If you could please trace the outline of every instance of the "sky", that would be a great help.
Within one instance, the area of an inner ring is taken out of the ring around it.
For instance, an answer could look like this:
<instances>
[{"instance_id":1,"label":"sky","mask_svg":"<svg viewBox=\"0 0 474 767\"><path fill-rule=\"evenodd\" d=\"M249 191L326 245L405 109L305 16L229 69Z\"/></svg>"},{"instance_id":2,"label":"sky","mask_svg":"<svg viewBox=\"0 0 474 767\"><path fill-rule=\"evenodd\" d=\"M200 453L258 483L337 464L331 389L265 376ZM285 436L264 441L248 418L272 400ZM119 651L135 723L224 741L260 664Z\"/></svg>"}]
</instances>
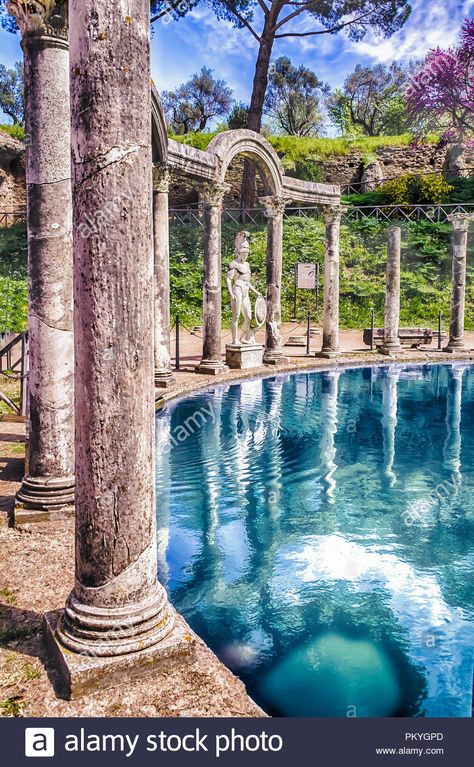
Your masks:
<instances>
[{"instance_id":1,"label":"sky","mask_svg":"<svg viewBox=\"0 0 474 767\"><path fill-rule=\"evenodd\" d=\"M296 65L303 64L314 70L321 79L333 87L342 86L345 77L357 64L370 65L395 61L403 62L423 57L430 48L438 47L446 48L455 45L463 19L474 16L474 0L412 0L412 15L403 28L388 40L369 34L361 42L353 42L342 33L304 38L292 38L276 41L273 59L287 54ZM160 91L174 88L204 66L211 68L215 77L225 80L232 89L235 100L249 102L258 44L246 29L237 29L227 22L217 20L212 11L203 3L178 22L167 18L156 23L152 44L152 72L154 81ZM0 29L0 64L11 65L22 57L19 38ZM309 22L309 18L300 17L293 29L302 30ZM259 31L261 23L257 11L255 26Z\"/></svg>"}]
</instances>

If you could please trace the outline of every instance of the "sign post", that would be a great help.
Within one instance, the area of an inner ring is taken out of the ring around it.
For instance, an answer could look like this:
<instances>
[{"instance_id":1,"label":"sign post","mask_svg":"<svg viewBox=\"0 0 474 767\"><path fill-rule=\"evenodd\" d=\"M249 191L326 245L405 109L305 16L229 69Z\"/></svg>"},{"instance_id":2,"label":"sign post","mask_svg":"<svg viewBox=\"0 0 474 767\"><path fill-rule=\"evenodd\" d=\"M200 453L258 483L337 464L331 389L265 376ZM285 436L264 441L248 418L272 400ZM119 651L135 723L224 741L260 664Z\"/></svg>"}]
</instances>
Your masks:
<instances>
[{"instance_id":1,"label":"sign post","mask_svg":"<svg viewBox=\"0 0 474 767\"><path fill-rule=\"evenodd\" d=\"M295 268L294 293L294 317L296 320L297 310L297 290L299 289L315 291L316 315L316 320L318 319L319 311L319 280L320 268L319 263L296 263Z\"/></svg>"}]
</instances>

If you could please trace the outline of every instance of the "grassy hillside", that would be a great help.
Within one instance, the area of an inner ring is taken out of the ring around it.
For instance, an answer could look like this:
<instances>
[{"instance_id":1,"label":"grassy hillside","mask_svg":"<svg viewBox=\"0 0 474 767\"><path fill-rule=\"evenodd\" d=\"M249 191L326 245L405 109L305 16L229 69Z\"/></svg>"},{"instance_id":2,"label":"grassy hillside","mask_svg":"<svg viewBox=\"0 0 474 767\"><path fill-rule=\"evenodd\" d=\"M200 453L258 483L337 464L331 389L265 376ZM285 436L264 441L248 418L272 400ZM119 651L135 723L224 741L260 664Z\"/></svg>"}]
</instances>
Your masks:
<instances>
[{"instance_id":1,"label":"grassy hillside","mask_svg":"<svg viewBox=\"0 0 474 767\"><path fill-rule=\"evenodd\" d=\"M352 138L339 137L335 138L319 137L308 138L293 136L270 136L266 138L272 144L278 153L285 155L285 161L294 162L311 158L323 159L327 157L344 156L355 150L368 155L374 153L378 148L391 146L397 147L410 145L414 139L410 133L397 136L379 136L375 137L363 136ZM173 135L172 138L180 142L185 143L200 149L205 150L212 139L216 136L218 132L208 133L191 133L183 135ZM427 142L436 143L439 139L438 135L432 134L427 137Z\"/></svg>"},{"instance_id":2,"label":"grassy hillside","mask_svg":"<svg viewBox=\"0 0 474 767\"><path fill-rule=\"evenodd\" d=\"M446 323L449 315L451 261L450 246L450 226L421 222L406 224L403 229L401 321L403 325L435 325L438 311L442 310ZM386 255L385 236L386 225L370 220L341 226L341 291L340 314L342 328L368 326L372 304L375 308L377 325L383 324ZM202 228L170 222L171 311L173 319L178 312L187 326L200 323L202 308ZM9 229L0 230L0 330L26 328L27 296L26 269L26 242L24 226L18 225ZM283 320L289 320L293 312L293 284L294 264L298 261L319 262L322 268L324 248L324 225L320 219L289 218L284 221L284 237L282 296ZM264 294L265 286L266 226L248 226L251 233L251 264L255 286ZM233 242L238 226L223 222L223 321L227 327L230 323L230 304L225 286L225 269L232 258ZM474 241L471 237L468 273L466 305L466 327L474 330ZM314 314L314 292L299 291L299 315L302 320L309 308ZM322 274L321 270L321 302L322 298Z\"/></svg>"}]
</instances>

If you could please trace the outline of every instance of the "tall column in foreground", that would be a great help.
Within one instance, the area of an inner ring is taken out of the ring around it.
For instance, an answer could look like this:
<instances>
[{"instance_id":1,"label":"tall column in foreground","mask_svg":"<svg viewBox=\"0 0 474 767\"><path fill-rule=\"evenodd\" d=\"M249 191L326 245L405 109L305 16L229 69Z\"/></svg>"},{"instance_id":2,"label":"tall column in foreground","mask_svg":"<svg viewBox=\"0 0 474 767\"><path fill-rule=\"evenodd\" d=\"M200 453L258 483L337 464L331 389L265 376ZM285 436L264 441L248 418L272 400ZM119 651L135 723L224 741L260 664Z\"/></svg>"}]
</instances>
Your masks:
<instances>
[{"instance_id":1,"label":"tall column in foreground","mask_svg":"<svg viewBox=\"0 0 474 767\"><path fill-rule=\"evenodd\" d=\"M91 688L116 684L125 675L132 676L155 671L163 659L170 663L170 653L185 644L163 587L156 581L157 564L154 477L154 420L153 302L152 180L150 114L149 2L134 0L126 5L131 15L123 16L117 3L101 0L71 0L71 85L74 204L74 271L76 382L76 537L75 584L61 617L46 615L46 639L55 656L66 695L74 697ZM80 236L81 223L95 215L97 225L87 238Z\"/></svg>"},{"instance_id":2,"label":"tall column in foreground","mask_svg":"<svg viewBox=\"0 0 474 767\"><path fill-rule=\"evenodd\" d=\"M384 324L384 339L379 351L385 355L390 355L398 351L401 347L399 339L400 293L401 251L401 227L390 227L387 231L387 258L386 281L385 315Z\"/></svg>"},{"instance_id":3,"label":"tall column in foreground","mask_svg":"<svg viewBox=\"0 0 474 767\"><path fill-rule=\"evenodd\" d=\"M466 278L467 246L469 223L473 218L471 214L456 213L448 216L448 221L453 225L452 250L452 276L449 341L444 351L451 353L465 348L464 335L465 298Z\"/></svg>"},{"instance_id":4,"label":"tall column in foreground","mask_svg":"<svg viewBox=\"0 0 474 767\"><path fill-rule=\"evenodd\" d=\"M324 220L326 227L324 270L324 294L323 317L323 338L322 349L318 356L326 358L336 357L340 353L339 342L339 250L340 226L342 211L342 206L324 206L323 211Z\"/></svg>"},{"instance_id":5,"label":"tall column in foreground","mask_svg":"<svg viewBox=\"0 0 474 767\"><path fill-rule=\"evenodd\" d=\"M261 197L260 202L264 205L265 213L268 221L267 230L267 252L266 271L267 293L266 341L263 359L264 364L276 365L286 361L284 354L282 337L280 332L281 322L281 291L283 244L283 218L285 207L289 200L281 195Z\"/></svg>"},{"instance_id":6,"label":"tall column in foreground","mask_svg":"<svg viewBox=\"0 0 474 767\"><path fill-rule=\"evenodd\" d=\"M74 441L73 376L74 366L72 296L72 264L69 65L67 6L66 2L48 3L48 9L41 10L37 4L13 2L8 5L9 11L16 16L22 34L25 68L25 108L28 138L27 169L29 380L29 469L16 496L15 521L34 521L73 510L74 496Z\"/></svg>"},{"instance_id":7,"label":"tall column in foreground","mask_svg":"<svg viewBox=\"0 0 474 767\"><path fill-rule=\"evenodd\" d=\"M170 287L169 264L169 205L168 201L170 172L165 165L153 167L153 220L155 287L154 302L154 374L155 386L165 388L172 384L175 380L172 374L170 356Z\"/></svg>"},{"instance_id":8,"label":"tall column in foreground","mask_svg":"<svg viewBox=\"0 0 474 767\"><path fill-rule=\"evenodd\" d=\"M221 284L222 280L221 271L221 215L223 199L229 188L228 184L212 182L203 185L200 196L204 215L204 272L203 295L203 348L202 359L195 372L215 375L227 371L227 367L222 360L221 347Z\"/></svg>"}]
</instances>

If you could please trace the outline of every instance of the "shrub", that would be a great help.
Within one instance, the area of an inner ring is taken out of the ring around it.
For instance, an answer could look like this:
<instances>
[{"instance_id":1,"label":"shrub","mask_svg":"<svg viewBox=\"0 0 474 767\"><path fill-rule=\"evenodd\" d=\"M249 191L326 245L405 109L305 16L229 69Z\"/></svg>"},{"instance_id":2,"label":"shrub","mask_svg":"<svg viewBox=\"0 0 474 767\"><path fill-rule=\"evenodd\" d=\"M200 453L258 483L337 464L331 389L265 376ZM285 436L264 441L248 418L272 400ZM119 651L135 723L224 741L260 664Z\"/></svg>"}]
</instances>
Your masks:
<instances>
[{"instance_id":1,"label":"shrub","mask_svg":"<svg viewBox=\"0 0 474 767\"><path fill-rule=\"evenodd\" d=\"M25 128L20 125L10 125L6 124L4 125L0 125L0 131L9 134L13 138L19 141L24 141L26 136Z\"/></svg>"},{"instance_id":2,"label":"shrub","mask_svg":"<svg viewBox=\"0 0 474 767\"><path fill-rule=\"evenodd\" d=\"M409 174L404 174L398 178L387 181L381 186L379 191L385 203L403 206L411 204L440 204L448 200L453 187L438 174L421 175Z\"/></svg>"}]
</instances>

